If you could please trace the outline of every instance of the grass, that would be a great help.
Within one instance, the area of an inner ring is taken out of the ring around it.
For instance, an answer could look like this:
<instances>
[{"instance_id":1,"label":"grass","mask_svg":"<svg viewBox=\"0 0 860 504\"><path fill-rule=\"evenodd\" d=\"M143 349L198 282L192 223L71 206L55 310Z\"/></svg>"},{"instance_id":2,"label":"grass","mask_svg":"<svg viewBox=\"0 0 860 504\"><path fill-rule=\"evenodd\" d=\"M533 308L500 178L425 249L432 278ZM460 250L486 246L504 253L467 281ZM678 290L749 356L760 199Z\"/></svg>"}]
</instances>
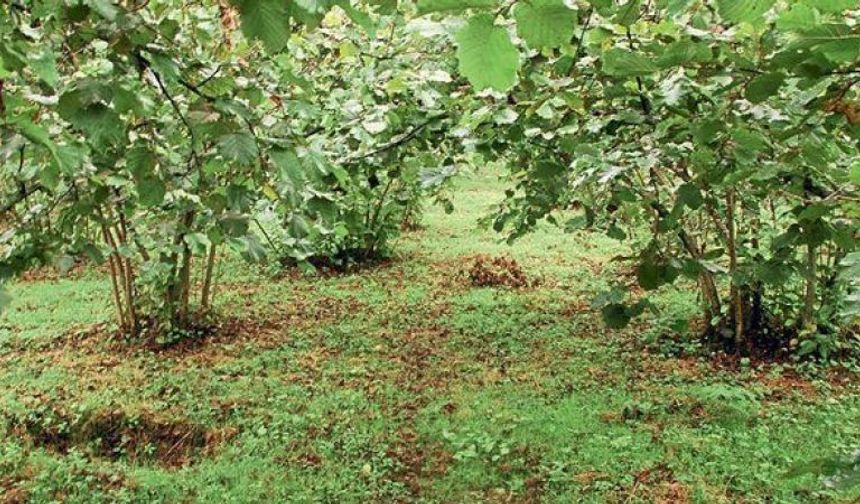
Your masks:
<instances>
[{"instance_id":1,"label":"grass","mask_svg":"<svg viewBox=\"0 0 860 504\"><path fill-rule=\"evenodd\" d=\"M502 186L492 175L461 180L456 193L457 210L451 216L431 207L423 231L407 234L394 245L402 257L388 265L345 276L270 278L248 266L230 261L223 269L218 307L227 322L221 336L159 352L106 340L90 327L110 321L106 280L94 271L74 279L30 281L12 286L14 304L0 319L0 489L8 502L620 502L852 502L860 494L827 490L814 477L786 478L791 465L856 447L860 434L860 395L854 377L802 376L785 366L741 366L736 369L689 357L673 358L649 351L641 342L659 324L690 312L697 302L688 292L660 292L661 315L623 332L605 330L589 301L624 271L610 260L623 249L605 237L541 229L511 247L499 242L497 234L476 228L476 218L501 198ZM524 289L472 288L465 273L475 254L511 256L538 285Z\"/></svg>"}]
</instances>

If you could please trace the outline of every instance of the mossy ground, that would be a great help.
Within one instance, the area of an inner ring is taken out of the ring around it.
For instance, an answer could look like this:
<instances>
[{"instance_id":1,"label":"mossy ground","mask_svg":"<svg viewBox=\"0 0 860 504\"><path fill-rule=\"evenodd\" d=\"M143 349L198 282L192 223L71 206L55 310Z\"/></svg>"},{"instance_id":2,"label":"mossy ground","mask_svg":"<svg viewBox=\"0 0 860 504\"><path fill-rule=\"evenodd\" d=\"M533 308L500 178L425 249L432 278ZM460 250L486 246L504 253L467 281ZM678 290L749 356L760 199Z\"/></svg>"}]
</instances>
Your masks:
<instances>
[{"instance_id":1,"label":"mossy ground","mask_svg":"<svg viewBox=\"0 0 860 504\"><path fill-rule=\"evenodd\" d=\"M667 356L646 350L641 341L653 323L686 317L696 309L694 294L667 290L657 295L663 314L621 332L604 329L589 300L625 271L610 259L623 250L610 238L546 228L508 247L492 232L476 228L476 218L502 197L502 185L491 175L469 177L458 184L454 215L430 208L423 228L398 239L396 260L352 274L315 277L288 275L277 280L249 266L227 260L220 275L218 309L225 322L218 336L160 351L106 339L99 325L109 328L108 284L97 271L82 272L72 279L31 280L11 286L14 304L0 319L0 501L17 502L415 502L851 502L858 494L827 491L814 477L787 478L791 465L849 449L860 443L860 388L852 374L800 375L785 365L725 366L712 359ZM473 287L468 276L472 259L478 255L513 257L531 282L518 289Z\"/></svg>"}]
</instances>

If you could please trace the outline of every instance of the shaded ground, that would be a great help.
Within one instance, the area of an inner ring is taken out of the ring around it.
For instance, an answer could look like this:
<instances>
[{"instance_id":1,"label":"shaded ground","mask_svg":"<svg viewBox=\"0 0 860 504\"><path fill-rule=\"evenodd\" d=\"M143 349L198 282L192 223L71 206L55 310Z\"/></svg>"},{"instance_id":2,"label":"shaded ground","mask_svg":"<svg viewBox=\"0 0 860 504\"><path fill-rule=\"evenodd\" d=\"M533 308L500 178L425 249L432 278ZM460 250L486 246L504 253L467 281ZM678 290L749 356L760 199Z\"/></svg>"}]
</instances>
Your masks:
<instances>
[{"instance_id":1,"label":"shaded ground","mask_svg":"<svg viewBox=\"0 0 860 504\"><path fill-rule=\"evenodd\" d=\"M696 302L689 295L669 291L659 294L664 313L623 333L607 331L589 307L590 299L621 271L608 260L621 251L610 239L545 230L507 248L492 232L476 229L474 221L501 192L499 183L487 175L462 182L453 216L431 208L426 229L410 233L396 245L404 258L350 275L306 279L292 274L273 282L239 263L226 266L219 301L224 323L216 336L158 352L106 339L100 325L109 321L108 286L98 272L77 272L73 280L40 275L13 287L14 305L0 322L0 502L119 502L321 502L849 502L858 495L830 493L812 478L786 479L783 475L794 462L818 458L860 444L860 402L856 377L848 373L814 378L784 366L751 366L729 359L669 358L645 349L641 342L657 326L688 315Z\"/></svg>"}]
</instances>

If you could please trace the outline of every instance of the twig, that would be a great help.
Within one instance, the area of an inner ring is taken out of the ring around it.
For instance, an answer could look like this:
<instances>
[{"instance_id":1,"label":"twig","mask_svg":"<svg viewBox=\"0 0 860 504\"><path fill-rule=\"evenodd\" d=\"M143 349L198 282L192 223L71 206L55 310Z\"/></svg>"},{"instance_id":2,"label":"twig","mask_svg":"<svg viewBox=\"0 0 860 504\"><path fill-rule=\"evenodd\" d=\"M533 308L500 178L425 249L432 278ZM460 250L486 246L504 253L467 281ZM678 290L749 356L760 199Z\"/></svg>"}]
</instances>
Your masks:
<instances>
[{"instance_id":1,"label":"twig","mask_svg":"<svg viewBox=\"0 0 860 504\"><path fill-rule=\"evenodd\" d=\"M437 121L447 117L447 114L441 114L428 119L400 137L368 153L350 158L342 162L345 164L351 164L361 160L369 158L389 151L409 142L415 138L427 127Z\"/></svg>"}]
</instances>

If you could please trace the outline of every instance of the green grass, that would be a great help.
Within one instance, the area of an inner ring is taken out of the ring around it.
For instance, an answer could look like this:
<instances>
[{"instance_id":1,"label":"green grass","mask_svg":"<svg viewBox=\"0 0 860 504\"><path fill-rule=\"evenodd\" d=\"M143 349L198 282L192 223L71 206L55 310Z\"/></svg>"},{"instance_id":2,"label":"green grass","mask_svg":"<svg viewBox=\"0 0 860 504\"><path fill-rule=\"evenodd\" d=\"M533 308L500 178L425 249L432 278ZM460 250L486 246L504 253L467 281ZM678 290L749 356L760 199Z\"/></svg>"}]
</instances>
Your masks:
<instances>
[{"instance_id":1,"label":"green grass","mask_svg":"<svg viewBox=\"0 0 860 504\"><path fill-rule=\"evenodd\" d=\"M110 320L107 282L93 271L80 278L13 284L14 302L0 322L0 494L33 502L689 502L849 502L859 494L829 491L813 477L785 478L791 465L855 447L860 437L860 397L854 376L838 384L826 376L802 378L778 365L727 372L705 360L671 358L647 351L641 341L695 308L695 297L688 292L662 291L658 301L664 312L623 332L607 331L588 303L624 270L610 259L625 250L605 237L542 228L509 248L492 232L476 228L476 219L502 198L502 185L492 175L462 179L455 194L457 209L451 216L429 208L425 230L403 236L395 245L401 257L389 265L344 276L271 278L251 267L231 261L224 265L217 306L228 323L224 334L199 344L158 353L129 344L110 342L87 329ZM539 285L524 289L472 288L465 273L475 254L511 255ZM118 431L130 439L110 438Z\"/></svg>"}]
</instances>

